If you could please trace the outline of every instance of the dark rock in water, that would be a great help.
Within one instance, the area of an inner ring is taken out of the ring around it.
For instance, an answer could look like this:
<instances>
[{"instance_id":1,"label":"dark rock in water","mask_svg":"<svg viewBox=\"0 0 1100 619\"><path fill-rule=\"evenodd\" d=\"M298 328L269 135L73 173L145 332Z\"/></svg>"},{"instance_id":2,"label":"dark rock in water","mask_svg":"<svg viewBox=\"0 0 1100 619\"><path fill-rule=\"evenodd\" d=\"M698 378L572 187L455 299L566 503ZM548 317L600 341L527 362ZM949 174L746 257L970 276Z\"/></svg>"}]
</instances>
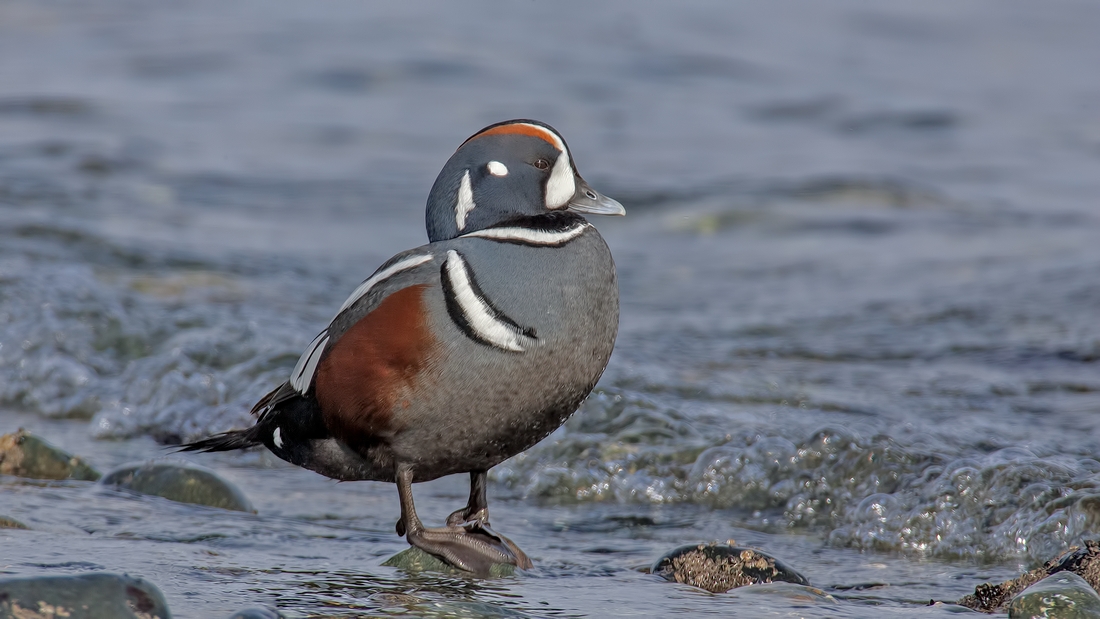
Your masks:
<instances>
[{"instance_id":1,"label":"dark rock in water","mask_svg":"<svg viewBox=\"0 0 1100 619\"><path fill-rule=\"evenodd\" d=\"M661 557L653 566L652 572L668 580L701 588L714 593L720 593L742 586L782 581L802 585L810 585L807 579L775 558L756 550L741 548L726 544L685 545Z\"/></svg>"},{"instance_id":2,"label":"dark rock in water","mask_svg":"<svg viewBox=\"0 0 1100 619\"><path fill-rule=\"evenodd\" d=\"M983 612L1001 612L1010 600L1025 589L1051 575L1063 572L1070 572L1081 577L1096 591L1100 591L1100 541L1088 540L1081 546L1071 547L1057 557L1047 562L1043 566L1027 572L1016 578L996 585L987 583L977 586L974 593L958 600L957 604Z\"/></svg>"},{"instance_id":3,"label":"dark rock in water","mask_svg":"<svg viewBox=\"0 0 1100 619\"><path fill-rule=\"evenodd\" d=\"M11 529L27 529L28 527L21 522L12 518L6 516L0 515L0 529L8 528Z\"/></svg>"},{"instance_id":4,"label":"dark rock in water","mask_svg":"<svg viewBox=\"0 0 1100 619\"><path fill-rule=\"evenodd\" d=\"M101 485L118 487L138 493L158 496L179 502L255 513L254 508L242 491L210 470L185 462L154 461L150 462L127 464L113 470L100 480Z\"/></svg>"},{"instance_id":5,"label":"dark rock in water","mask_svg":"<svg viewBox=\"0 0 1100 619\"><path fill-rule=\"evenodd\" d=\"M0 579L0 617L18 619L26 618L43 619L63 618L70 619L170 619L170 614L166 601L156 586L140 578L106 573L95 573L72 576L60 576Z\"/></svg>"},{"instance_id":6,"label":"dark rock in water","mask_svg":"<svg viewBox=\"0 0 1100 619\"><path fill-rule=\"evenodd\" d=\"M17 432L0 436L0 474L29 478L57 480L68 479L94 481L100 479L100 473L80 459L54 446L37 436L19 428Z\"/></svg>"},{"instance_id":7,"label":"dark rock in water","mask_svg":"<svg viewBox=\"0 0 1100 619\"><path fill-rule=\"evenodd\" d=\"M274 609L263 607L256 607L240 610L232 615L227 619L285 619L286 616Z\"/></svg>"},{"instance_id":8,"label":"dark rock in water","mask_svg":"<svg viewBox=\"0 0 1100 619\"><path fill-rule=\"evenodd\" d=\"M438 558L416 547L411 547L385 560L382 565L389 567L393 567L414 573L427 571L468 575L469 573L454 567ZM515 571L515 566L508 564L495 564L490 568L489 577L501 577L513 575Z\"/></svg>"},{"instance_id":9,"label":"dark rock in water","mask_svg":"<svg viewBox=\"0 0 1100 619\"><path fill-rule=\"evenodd\" d=\"M1069 571L1063 571L1049 576L1029 587L1014 597L1008 605L1009 619L1093 619L1100 616L1100 595L1081 577Z\"/></svg>"}]
</instances>

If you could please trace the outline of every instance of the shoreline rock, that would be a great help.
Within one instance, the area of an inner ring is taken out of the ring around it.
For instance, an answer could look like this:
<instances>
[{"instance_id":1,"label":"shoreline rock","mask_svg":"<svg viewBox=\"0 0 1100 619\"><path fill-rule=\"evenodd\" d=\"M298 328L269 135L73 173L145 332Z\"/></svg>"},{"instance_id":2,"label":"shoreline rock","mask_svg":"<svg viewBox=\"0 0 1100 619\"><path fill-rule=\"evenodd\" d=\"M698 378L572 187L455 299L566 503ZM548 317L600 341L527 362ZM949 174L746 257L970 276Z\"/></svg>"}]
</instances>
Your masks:
<instances>
[{"instance_id":1,"label":"shoreline rock","mask_svg":"<svg viewBox=\"0 0 1100 619\"><path fill-rule=\"evenodd\" d=\"M151 461L126 464L112 470L99 481L99 485L124 489L136 493L157 496L178 502L252 513L256 511L248 498L240 489L211 470L183 461L155 460Z\"/></svg>"},{"instance_id":2,"label":"shoreline rock","mask_svg":"<svg viewBox=\"0 0 1100 619\"><path fill-rule=\"evenodd\" d=\"M1014 597L1033 585L1053 574L1068 572L1081 576L1094 591L1100 591L1100 541L1088 540L1081 546L1072 547L1040 567L1029 571L1016 578L997 584L985 583L977 586L974 593L959 599L956 603L962 606L985 613L1002 612Z\"/></svg>"},{"instance_id":3,"label":"shoreline rock","mask_svg":"<svg viewBox=\"0 0 1100 619\"><path fill-rule=\"evenodd\" d=\"M669 581L690 585L715 593L721 593L744 586L777 582L784 582L802 585L810 585L806 578L779 560L760 551L733 546L732 542L728 544L713 543L682 546L664 555L654 563L651 572Z\"/></svg>"},{"instance_id":4,"label":"shoreline rock","mask_svg":"<svg viewBox=\"0 0 1100 619\"><path fill-rule=\"evenodd\" d=\"M15 432L0 436L0 474L34 479L61 480L69 479L87 481L97 481L102 475L82 459L52 445L43 439L21 428Z\"/></svg>"}]
</instances>

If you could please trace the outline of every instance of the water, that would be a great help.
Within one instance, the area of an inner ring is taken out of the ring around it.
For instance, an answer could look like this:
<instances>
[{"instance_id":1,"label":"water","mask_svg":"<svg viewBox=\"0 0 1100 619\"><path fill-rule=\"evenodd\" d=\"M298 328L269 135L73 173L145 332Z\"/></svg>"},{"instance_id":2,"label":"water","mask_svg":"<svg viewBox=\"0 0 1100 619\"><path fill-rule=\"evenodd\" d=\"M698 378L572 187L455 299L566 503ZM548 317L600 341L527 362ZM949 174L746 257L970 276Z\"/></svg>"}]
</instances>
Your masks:
<instances>
[{"instance_id":1,"label":"water","mask_svg":"<svg viewBox=\"0 0 1100 619\"><path fill-rule=\"evenodd\" d=\"M34 530L1 533L0 570L9 575L125 571L157 583L179 617L218 617L252 604L275 604L293 616L411 613L421 616L948 616L953 607L923 605L958 598L982 581L1003 579L1096 532L1100 516L1100 208L1100 83L1090 78L1100 57L1100 7L1090 3L927 2L912 6L854 2L680 3L653 7L626 3L412 3L405 5L179 2L11 2L0 12L0 431L26 426L104 468L165 453L162 445L247 423L249 405L279 381L350 290L389 255L424 242L422 203L438 169L463 138L488 123L517 116L543 119L563 131L586 179L627 206L629 218L596 221L619 263L623 320L616 351L598 391L561 431L492 472L493 521L538 564L532 573L496 581L407 574L379 565L406 545L392 533L398 505L392 485L332 482L259 453L190 456L242 486L259 510L252 516L124 496L81 485L0 481L0 509ZM715 595L661 582L639 570L680 544L732 538L783 558L834 598L811 601L776 592ZM449 478L415 488L425 519L438 522L465 499L466 479Z\"/></svg>"}]
</instances>

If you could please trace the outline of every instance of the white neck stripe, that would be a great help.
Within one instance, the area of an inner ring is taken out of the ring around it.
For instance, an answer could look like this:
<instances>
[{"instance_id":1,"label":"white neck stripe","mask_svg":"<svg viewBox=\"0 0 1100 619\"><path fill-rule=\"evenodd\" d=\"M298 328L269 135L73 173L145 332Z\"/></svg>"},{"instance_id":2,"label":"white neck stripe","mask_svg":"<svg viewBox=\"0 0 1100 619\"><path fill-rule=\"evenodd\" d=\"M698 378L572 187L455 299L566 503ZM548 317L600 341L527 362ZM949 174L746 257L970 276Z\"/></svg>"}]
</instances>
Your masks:
<instances>
[{"instance_id":1,"label":"white neck stripe","mask_svg":"<svg viewBox=\"0 0 1100 619\"><path fill-rule=\"evenodd\" d=\"M522 352L530 338L522 333L514 326L499 319L486 301L474 291L466 262L456 250L448 250L445 271L448 282L454 292L454 298L468 326L479 339L493 346L507 351Z\"/></svg>"},{"instance_id":2,"label":"white neck stripe","mask_svg":"<svg viewBox=\"0 0 1100 619\"><path fill-rule=\"evenodd\" d=\"M460 232L465 227L467 214L476 207L473 196L469 170L466 170L461 180L457 196L457 202L455 207L457 228Z\"/></svg>"},{"instance_id":3,"label":"white neck stripe","mask_svg":"<svg viewBox=\"0 0 1100 619\"><path fill-rule=\"evenodd\" d=\"M582 223L574 227L560 231L550 231L519 227L505 227L476 230L461 236L460 238L474 237L503 242L517 242L523 244L539 246L558 246L566 243L580 236L592 225L588 223Z\"/></svg>"}]
</instances>

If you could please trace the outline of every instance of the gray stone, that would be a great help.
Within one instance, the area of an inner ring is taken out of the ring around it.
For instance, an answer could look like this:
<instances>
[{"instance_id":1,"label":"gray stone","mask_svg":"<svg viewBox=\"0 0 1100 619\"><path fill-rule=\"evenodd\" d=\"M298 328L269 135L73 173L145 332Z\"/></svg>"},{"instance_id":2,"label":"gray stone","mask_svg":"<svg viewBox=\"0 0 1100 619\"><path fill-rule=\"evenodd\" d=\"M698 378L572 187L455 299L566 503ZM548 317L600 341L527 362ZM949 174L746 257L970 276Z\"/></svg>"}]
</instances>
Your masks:
<instances>
[{"instance_id":1,"label":"gray stone","mask_svg":"<svg viewBox=\"0 0 1100 619\"><path fill-rule=\"evenodd\" d=\"M686 584L717 593L748 585L785 582L801 585L810 585L807 579L777 559L757 550L736 547L729 544L699 544L680 547L659 558L652 568L652 573L671 581Z\"/></svg>"},{"instance_id":2,"label":"gray stone","mask_svg":"<svg viewBox=\"0 0 1100 619\"><path fill-rule=\"evenodd\" d=\"M166 461L150 461L152 462L127 464L111 471L100 480L101 485L121 488L138 493L159 496L173 501L255 513L253 506L241 490L212 471L190 463Z\"/></svg>"},{"instance_id":3,"label":"gray stone","mask_svg":"<svg viewBox=\"0 0 1100 619\"><path fill-rule=\"evenodd\" d=\"M50 444L41 438L20 428L17 432L0 436L0 474L29 478L56 480L69 479L93 481L100 479L100 473L80 459Z\"/></svg>"},{"instance_id":4,"label":"gray stone","mask_svg":"<svg viewBox=\"0 0 1100 619\"><path fill-rule=\"evenodd\" d=\"M167 604L158 588L143 579L108 573L94 573L71 576L56 576L0 579L0 619L171 619Z\"/></svg>"},{"instance_id":5,"label":"gray stone","mask_svg":"<svg viewBox=\"0 0 1100 619\"><path fill-rule=\"evenodd\" d=\"M1009 619L1094 619L1100 616L1100 595L1081 577L1071 572L1063 571L1051 575L1025 589L1011 600L1008 607Z\"/></svg>"},{"instance_id":6,"label":"gray stone","mask_svg":"<svg viewBox=\"0 0 1100 619\"><path fill-rule=\"evenodd\" d=\"M394 567L409 572L414 573L427 571L451 574L469 574L416 547L411 547L386 560L382 565L389 567ZM501 577L513 575L515 571L515 566L508 564L495 564L490 568L489 577Z\"/></svg>"}]
</instances>

